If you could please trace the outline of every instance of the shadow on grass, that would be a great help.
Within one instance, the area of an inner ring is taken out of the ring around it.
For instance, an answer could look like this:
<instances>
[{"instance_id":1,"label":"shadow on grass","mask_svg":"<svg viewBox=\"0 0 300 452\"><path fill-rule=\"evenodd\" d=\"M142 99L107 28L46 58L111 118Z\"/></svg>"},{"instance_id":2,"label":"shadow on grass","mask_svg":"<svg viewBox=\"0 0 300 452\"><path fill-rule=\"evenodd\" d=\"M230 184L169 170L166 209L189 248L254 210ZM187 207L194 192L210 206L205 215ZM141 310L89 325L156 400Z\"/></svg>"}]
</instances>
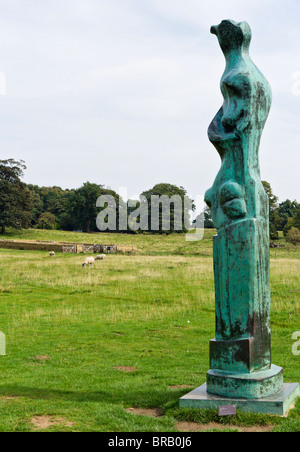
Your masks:
<instances>
[{"instance_id":1,"label":"shadow on grass","mask_svg":"<svg viewBox=\"0 0 300 452\"><path fill-rule=\"evenodd\" d=\"M117 390L116 392L102 391L67 391L51 389L34 388L25 386L11 385L4 385L0 387L0 398L11 397L15 398L20 397L32 400L39 400L58 401L82 403L122 404L134 407L143 407L148 408L152 407L161 408L164 410L178 408L178 402L184 391L169 391L163 388L159 389L152 388L148 388L126 391Z\"/></svg>"},{"instance_id":2,"label":"shadow on grass","mask_svg":"<svg viewBox=\"0 0 300 452\"><path fill-rule=\"evenodd\" d=\"M300 399L297 401L296 408L290 412L288 417L285 418L263 414L247 413L238 411L236 415L224 418L219 418L217 410L207 410L185 409L178 407L179 398L183 395L184 391L171 391L164 388L147 388L124 392L119 390L114 392L104 391L67 391L51 389L34 388L26 386L10 385L2 385L0 388L0 398L27 398L29 403L29 401L42 400L50 402L75 403L95 403L107 405L122 405L126 407L147 408L157 408L161 409L164 415L174 418L178 422L185 422L199 424L207 424L211 423L222 424L232 426L268 426L272 425L278 431L299 431L299 419Z\"/></svg>"}]
</instances>

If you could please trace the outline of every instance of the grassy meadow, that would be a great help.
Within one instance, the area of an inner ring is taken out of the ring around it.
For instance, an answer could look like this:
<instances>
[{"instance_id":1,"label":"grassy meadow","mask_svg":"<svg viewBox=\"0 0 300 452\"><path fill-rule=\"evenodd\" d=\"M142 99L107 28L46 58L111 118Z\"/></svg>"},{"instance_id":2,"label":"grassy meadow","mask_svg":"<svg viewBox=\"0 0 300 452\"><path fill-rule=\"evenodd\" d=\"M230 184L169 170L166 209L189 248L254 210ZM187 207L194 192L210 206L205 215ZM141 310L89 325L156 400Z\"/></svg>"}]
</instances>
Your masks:
<instances>
[{"instance_id":1,"label":"grassy meadow","mask_svg":"<svg viewBox=\"0 0 300 452\"><path fill-rule=\"evenodd\" d=\"M214 337L214 295L212 245L213 231L208 231L201 242L186 242L183 235L164 236L92 234L35 231L10 232L7 238L20 239L130 244L139 246L139 254L133 256L109 255L105 261L97 261L94 268L82 269L83 256L58 254L52 259L44 252L0 250L0 330L6 334L7 355L0 357L1 380L0 389L0 431L101 431L114 432L234 431L300 431L300 400L287 418L237 412L236 416L219 418L216 411L178 410L178 399L192 389L204 383L208 364L209 340ZM284 367L285 382L300 382L300 357L292 354L292 333L300 331L299 316L299 277L300 271L299 248L288 248L282 239L282 248L271 250L272 330L273 363Z\"/></svg>"},{"instance_id":2,"label":"grassy meadow","mask_svg":"<svg viewBox=\"0 0 300 452\"><path fill-rule=\"evenodd\" d=\"M212 256L212 243L213 237L217 232L213 229L206 229L203 237L201 241L186 241L186 234L169 234L155 235L147 233L139 234L135 234L93 233L89 234L78 232L72 232L56 230L40 230L36 229L16 230L9 229L5 236L0 235L0 239L13 240L46 241L94 244L119 245L135 245L138 249L138 255L153 255L162 256L173 255L196 256ZM287 243L281 232L280 238L276 242L278 248L270 250L271 258L289 258L300 259L300 248ZM194 231L191 231L191 238L195 237Z\"/></svg>"}]
</instances>

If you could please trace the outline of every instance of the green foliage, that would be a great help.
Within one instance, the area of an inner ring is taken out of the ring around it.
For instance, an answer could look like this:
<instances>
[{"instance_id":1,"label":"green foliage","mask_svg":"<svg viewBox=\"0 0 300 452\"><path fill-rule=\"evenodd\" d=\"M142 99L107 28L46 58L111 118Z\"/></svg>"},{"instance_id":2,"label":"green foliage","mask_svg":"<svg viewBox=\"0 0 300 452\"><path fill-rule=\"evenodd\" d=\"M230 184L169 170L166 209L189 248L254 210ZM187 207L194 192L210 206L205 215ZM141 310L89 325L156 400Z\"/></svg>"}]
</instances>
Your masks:
<instances>
[{"instance_id":1,"label":"green foliage","mask_svg":"<svg viewBox=\"0 0 300 452\"><path fill-rule=\"evenodd\" d=\"M35 185L28 185L31 194L31 198L33 206L32 213L32 226L44 228L39 222L41 215L47 212L55 216L56 221L61 229L69 231L78 230L85 232L97 232L96 218L102 213L106 215L105 220L105 230L109 230L109 232L128 232L132 233L134 224L132 217L134 217L136 225L139 218L139 208L142 202L138 201L132 203L133 208L128 201L127 206L122 199L115 191L98 184L88 182L78 189L64 190L59 187L39 187ZM186 196L186 192L184 188L169 184L158 184L150 190L142 194L149 203L146 208L148 213L148 228L150 231L151 195L172 197L177 194L182 200L182 204L184 207L184 199L186 203L182 213L182 219L176 223L176 217L174 214L174 204L171 203L170 214L171 226L167 233L176 232L177 229L184 232L188 229L181 221L186 218L188 224L190 220L189 213L189 209L194 209L193 202ZM160 206L158 233L164 232L164 226L166 226L166 218L162 216L162 209ZM101 196L106 202L100 207L96 206L97 199Z\"/></svg>"},{"instance_id":2,"label":"green foliage","mask_svg":"<svg viewBox=\"0 0 300 452\"><path fill-rule=\"evenodd\" d=\"M68 231L72 231L76 228L75 227L74 221L71 214L66 212L65 212L61 214L58 219L58 223L61 230Z\"/></svg>"},{"instance_id":3,"label":"green foliage","mask_svg":"<svg viewBox=\"0 0 300 452\"><path fill-rule=\"evenodd\" d=\"M286 238L287 242L294 244L292 245L296 245L300 244L300 231L298 228L292 227L287 234Z\"/></svg>"},{"instance_id":4,"label":"green foliage","mask_svg":"<svg viewBox=\"0 0 300 452\"><path fill-rule=\"evenodd\" d=\"M195 209L193 202L187 195L186 190L182 187L166 183L156 184L152 189L142 192L142 196L146 199L148 212L148 229L152 232L162 234L162 233L187 232L190 226L190 211ZM164 212L163 203L160 203L158 217L158 227L156 231L153 228L151 224L151 216L153 220L154 204L153 196L156 197L167 197L170 201L170 208L167 208ZM173 196L180 201L180 206L177 206L176 202L172 201ZM181 215L178 215L179 208L181 209Z\"/></svg>"},{"instance_id":5,"label":"green foliage","mask_svg":"<svg viewBox=\"0 0 300 452\"><path fill-rule=\"evenodd\" d=\"M294 224L294 220L296 215L299 208L299 204L295 201L287 200L281 203L277 209L274 214L274 221L277 231L283 231L285 236Z\"/></svg>"},{"instance_id":6,"label":"green foliage","mask_svg":"<svg viewBox=\"0 0 300 452\"><path fill-rule=\"evenodd\" d=\"M287 200L279 204L279 208L277 209L277 213L280 220L279 220L277 229L282 231L286 225L289 219L289 218L293 218L296 214L300 206L299 205L295 200L293 201Z\"/></svg>"},{"instance_id":7,"label":"green foliage","mask_svg":"<svg viewBox=\"0 0 300 452\"><path fill-rule=\"evenodd\" d=\"M214 225L211 216L211 212L209 208L210 207L205 207L204 212L204 228L207 229L214 229Z\"/></svg>"},{"instance_id":8,"label":"green foliage","mask_svg":"<svg viewBox=\"0 0 300 452\"><path fill-rule=\"evenodd\" d=\"M289 217L287 220L287 221L283 229L283 233L285 237L286 237L288 233L293 226L294 222L294 218L293 217Z\"/></svg>"},{"instance_id":9,"label":"green foliage","mask_svg":"<svg viewBox=\"0 0 300 452\"><path fill-rule=\"evenodd\" d=\"M300 229L300 205L298 205L298 207L293 218L293 226L299 229Z\"/></svg>"},{"instance_id":10,"label":"green foliage","mask_svg":"<svg viewBox=\"0 0 300 452\"><path fill-rule=\"evenodd\" d=\"M262 181L265 191L268 196L269 202L269 207L271 212L275 211L278 207L278 197L273 194L273 191L271 186L269 182L263 181Z\"/></svg>"},{"instance_id":11,"label":"green foliage","mask_svg":"<svg viewBox=\"0 0 300 452\"><path fill-rule=\"evenodd\" d=\"M0 200L0 226L4 235L7 227L13 227L19 229L29 227L32 216L32 200L28 188L21 180L26 167L23 161L15 161L14 159L0 160L0 191L1 195Z\"/></svg>"},{"instance_id":12,"label":"green foliage","mask_svg":"<svg viewBox=\"0 0 300 452\"><path fill-rule=\"evenodd\" d=\"M97 214L96 203L97 198L100 196L100 192L101 188L96 184L92 184L87 182L80 188L74 191L69 200L68 205L68 212L73 219L76 229L82 230L84 232L90 232L96 228L96 224L95 223Z\"/></svg>"},{"instance_id":13,"label":"green foliage","mask_svg":"<svg viewBox=\"0 0 300 452\"><path fill-rule=\"evenodd\" d=\"M22 228L30 227L42 229L50 229L57 228L67 231L99 232L96 223L97 215L105 210L107 214L107 221L111 221L110 213L116 213L115 222L111 223L110 232L122 232L133 233L131 215L137 217L139 207L143 207L140 201L133 203L134 207L125 204L118 194L114 191L101 185L88 182L78 189L63 189L57 186L49 187L41 187L30 184L26 185L21 182L26 167L23 161L10 160L0 160L0 188L2 197L0 201L0 227L4 233L7 227ZM190 211L195 209L193 202L187 195L186 190L182 187L166 183L156 185L151 189L142 193L147 201L146 209L148 218L146 232L151 233L158 233L187 232L190 226ZM262 182L269 197L270 209L270 234L272 240L278 239L278 231L283 231L285 236L292 227L300 228L300 205L295 201L286 200L278 205L278 199L273 193L270 183ZM182 216L179 220L174 214L174 204L170 203L170 230L164 230L168 223L168 218L162 214L162 203L159 212L159 226L157 231L151 231L151 195L162 197L166 196L171 199L175 195L181 197L183 207ZM204 227L209 230L214 228L209 207L204 210ZM96 200L103 195L109 195L108 203L100 208L96 208ZM128 229L121 227L121 212L123 224L125 217L130 225ZM136 233L145 232L137 229ZM111 199L115 200L112 205Z\"/></svg>"},{"instance_id":14,"label":"green foliage","mask_svg":"<svg viewBox=\"0 0 300 452\"><path fill-rule=\"evenodd\" d=\"M67 205L68 201L74 190L64 190L59 187L41 187L34 185L28 185L31 195L33 206L33 211L32 226L36 226L38 222L39 217L44 213L49 213L55 216L57 223L61 226L65 219L64 217L67 213Z\"/></svg>"},{"instance_id":15,"label":"green foliage","mask_svg":"<svg viewBox=\"0 0 300 452\"><path fill-rule=\"evenodd\" d=\"M116 211L116 224L118 224L119 212L119 207L120 197L116 192L103 186L88 182L82 185L83 186L72 193L68 201L67 208L67 213L69 214L73 221L75 228L84 232L94 232L98 231L96 220L98 215L101 210L96 206L97 200L100 196L108 196L107 200L114 199L114 206L110 206L112 210L115 205ZM107 208L107 204L101 209Z\"/></svg>"},{"instance_id":16,"label":"green foliage","mask_svg":"<svg viewBox=\"0 0 300 452\"><path fill-rule=\"evenodd\" d=\"M42 229L50 230L54 230L56 227L56 219L55 215L49 212L45 212L40 215L40 216L37 223L37 228Z\"/></svg>"}]
</instances>

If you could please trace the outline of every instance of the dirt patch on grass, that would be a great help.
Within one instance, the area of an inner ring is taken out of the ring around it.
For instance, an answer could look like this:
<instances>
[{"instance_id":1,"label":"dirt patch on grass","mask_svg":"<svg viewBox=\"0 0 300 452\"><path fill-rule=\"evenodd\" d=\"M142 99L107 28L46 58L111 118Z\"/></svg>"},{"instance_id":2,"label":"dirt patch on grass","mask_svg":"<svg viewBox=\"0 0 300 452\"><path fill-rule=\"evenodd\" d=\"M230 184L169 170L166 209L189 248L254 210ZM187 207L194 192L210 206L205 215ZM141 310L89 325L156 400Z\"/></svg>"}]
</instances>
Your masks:
<instances>
[{"instance_id":1,"label":"dirt patch on grass","mask_svg":"<svg viewBox=\"0 0 300 452\"><path fill-rule=\"evenodd\" d=\"M33 362L29 363L30 366L43 366L46 362L51 360L51 356L47 355L37 355L31 358Z\"/></svg>"},{"instance_id":2,"label":"dirt patch on grass","mask_svg":"<svg viewBox=\"0 0 300 452\"><path fill-rule=\"evenodd\" d=\"M243 432L272 432L273 428L274 430L274 425L269 425L271 426L261 426L243 427L236 427Z\"/></svg>"},{"instance_id":3,"label":"dirt patch on grass","mask_svg":"<svg viewBox=\"0 0 300 452\"><path fill-rule=\"evenodd\" d=\"M36 361L46 362L47 361L51 360L51 356L47 355L37 355L32 358Z\"/></svg>"},{"instance_id":4,"label":"dirt patch on grass","mask_svg":"<svg viewBox=\"0 0 300 452\"><path fill-rule=\"evenodd\" d=\"M126 411L129 413L136 415L145 416L158 417L162 417L163 415L163 411L158 408L128 408Z\"/></svg>"},{"instance_id":5,"label":"dirt patch on grass","mask_svg":"<svg viewBox=\"0 0 300 452\"><path fill-rule=\"evenodd\" d=\"M17 396L1 396L0 399L4 401L9 401L14 400L20 398Z\"/></svg>"},{"instance_id":6,"label":"dirt patch on grass","mask_svg":"<svg viewBox=\"0 0 300 452\"><path fill-rule=\"evenodd\" d=\"M116 366L118 367L114 367L114 369L120 371L128 373L134 372L138 370L136 367L124 366Z\"/></svg>"},{"instance_id":7,"label":"dirt patch on grass","mask_svg":"<svg viewBox=\"0 0 300 452\"><path fill-rule=\"evenodd\" d=\"M69 421L63 418L55 418L51 416L43 415L45 416L37 416L31 419L31 422L36 430L43 430L49 428L53 426L72 427L73 427L73 423L69 422Z\"/></svg>"},{"instance_id":8,"label":"dirt patch on grass","mask_svg":"<svg viewBox=\"0 0 300 452\"><path fill-rule=\"evenodd\" d=\"M217 423L199 424L191 422L181 422L176 425L176 430L183 432L202 432L214 430L224 431L225 430L233 430L241 432L271 432L274 427L273 425L265 426L258 426L244 427L232 425L226 425Z\"/></svg>"}]
</instances>

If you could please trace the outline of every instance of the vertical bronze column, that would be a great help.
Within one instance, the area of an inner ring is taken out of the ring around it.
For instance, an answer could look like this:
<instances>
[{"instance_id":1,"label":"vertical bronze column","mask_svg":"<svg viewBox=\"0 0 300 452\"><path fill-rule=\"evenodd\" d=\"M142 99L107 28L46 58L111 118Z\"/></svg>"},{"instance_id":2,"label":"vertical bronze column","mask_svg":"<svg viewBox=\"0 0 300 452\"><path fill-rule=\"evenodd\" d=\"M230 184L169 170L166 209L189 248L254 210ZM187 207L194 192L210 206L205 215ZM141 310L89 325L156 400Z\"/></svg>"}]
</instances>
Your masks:
<instances>
[{"instance_id":1,"label":"vertical bronze column","mask_svg":"<svg viewBox=\"0 0 300 452\"><path fill-rule=\"evenodd\" d=\"M212 212L212 218L218 233L214 240L214 261L216 308L216 338L210 342L210 370L207 375L207 392L228 396L259 397L278 392L283 386L282 369L271 364L269 248L269 218L268 199L261 181L258 155L261 135L270 110L272 95L268 82L249 57L249 49L251 38L251 31L247 22L237 23L227 20L211 28L211 32L217 36L226 60L226 68L221 80L221 89L224 99L223 105L213 120L208 131L209 138L219 153L222 161L221 168L211 189L207 191L205 199Z\"/></svg>"}]
</instances>

